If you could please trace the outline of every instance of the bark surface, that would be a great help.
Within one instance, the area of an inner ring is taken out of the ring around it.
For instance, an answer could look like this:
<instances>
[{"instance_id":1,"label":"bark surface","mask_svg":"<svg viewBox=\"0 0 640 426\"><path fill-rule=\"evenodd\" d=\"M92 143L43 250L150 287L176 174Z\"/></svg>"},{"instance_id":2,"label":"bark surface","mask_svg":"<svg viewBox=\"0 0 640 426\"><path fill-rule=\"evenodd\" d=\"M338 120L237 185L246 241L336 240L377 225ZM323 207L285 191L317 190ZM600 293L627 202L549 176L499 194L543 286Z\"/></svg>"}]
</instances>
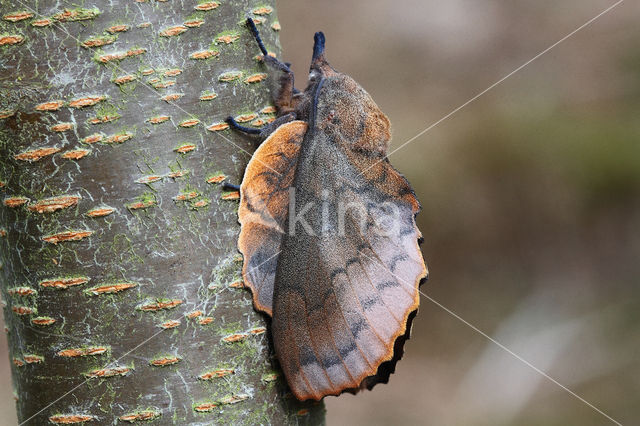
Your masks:
<instances>
[{"instance_id":1,"label":"bark surface","mask_svg":"<svg viewBox=\"0 0 640 426\"><path fill-rule=\"evenodd\" d=\"M269 50L279 54L278 23L272 1L118 0L82 3L29 1L0 3L0 190L0 243L2 292L19 420L25 424L117 423L151 420L161 424L270 424L323 423L323 404L301 403L292 398L271 355L264 317L256 313L241 280L241 258L236 248L238 193L222 191L221 182L239 183L255 143L228 130L222 119L231 114L246 125L261 126L274 118L265 67L255 58L259 51L243 23L247 13L256 19Z\"/></svg>"}]
</instances>

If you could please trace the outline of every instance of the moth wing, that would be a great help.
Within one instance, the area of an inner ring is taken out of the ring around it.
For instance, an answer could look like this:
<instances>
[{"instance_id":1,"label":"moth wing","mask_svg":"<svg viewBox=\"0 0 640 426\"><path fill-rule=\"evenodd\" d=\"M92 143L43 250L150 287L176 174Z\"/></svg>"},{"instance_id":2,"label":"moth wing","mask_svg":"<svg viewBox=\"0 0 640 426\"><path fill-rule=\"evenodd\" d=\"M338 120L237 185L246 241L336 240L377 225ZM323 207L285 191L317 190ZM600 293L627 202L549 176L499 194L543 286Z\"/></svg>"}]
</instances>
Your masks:
<instances>
[{"instance_id":1,"label":"moth wing","mask_svg":"<svg viewBox=\"0 0 640 426\"><path fill-rule=\"evenodd\" d=\"M237 246L244 257L242 274L245 284L252 290L254 305L257 309L271 315L275 276L283 231L288 213L289 195L289 188L293 180L300 148L308 124L302 121L293 121L278 127L257 149L247 166L240 190L239 222L242 226Z\"/></svg>"},{"instance_id":2,"label":"moth wing","mask_svg":"<svg viewBox=\"0 0 640 426\"><path fill-rule=\"evenodd\" d=\"M272 329L275 349L290 386L298 399L316 399L363 387L372 388L377 382L386 382L402 352L402 346L409 333L410 322L419 304L418 285L428 273L417 241L421 236L414 220L420 206L407 181L386 161L381 162L332 141L304 142L295 179L295 215L294 232L283 236L275 287ZM383 207L396 211L379 223ZM306 226L316 233L311 236Z\"/></svg>"}]
</instances>

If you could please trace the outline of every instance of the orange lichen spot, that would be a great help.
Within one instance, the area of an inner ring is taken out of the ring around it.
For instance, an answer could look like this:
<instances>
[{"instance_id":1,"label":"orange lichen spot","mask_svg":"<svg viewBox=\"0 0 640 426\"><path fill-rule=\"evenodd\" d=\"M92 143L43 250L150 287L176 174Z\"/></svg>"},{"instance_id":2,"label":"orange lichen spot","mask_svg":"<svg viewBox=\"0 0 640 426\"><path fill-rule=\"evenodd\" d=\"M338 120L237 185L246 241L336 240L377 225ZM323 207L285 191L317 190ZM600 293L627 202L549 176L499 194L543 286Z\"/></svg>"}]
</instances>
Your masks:
<instances>
[{"instance_id":1,"label":"orange lichen spot","mask_svg":"<svg viewBox=\"0 0 640 426\"><path fill-rule=\"evenodd\" d=\"M258 7L252 10L253 14L258 15L268 15L272 13L273 12L273 8L269 6L265 6L261 7Z\"/></svg>"},{"instance_id":2,"label":"orange lichen spot","mask_svg":"<svg viewBox=\"0 0 640 426\"><path fill-rule=\"evenodd\" d=\"M219 402L226 405L235 404L241 402L248 399L249 397L248 395L244 394L238 394L229 396L222 398Z\"/></svg>"},{"instance_id":3,"label":"orange lichen spot","mask_svg":"<svg viewBox=\"0 0 640 426\"><path fill-rule=\"evenodd\" d=\"M105 100L107 96L90 96L76 99L69 102L69 107L77 108L81 108L95 105L100 102Z\"/></svg>"},{"instance_id":4,"label":"orange lichen spot","mask_svg":"<svg viewBox=\"0 0 640 426\"><path fill-rule=\"evenodd\" d=\"M16 296L31 296L37 294L37 291L29 287L13 287L15 288L11 288L7 291L9 295Z\"/></svg>"},{"instance_id":5,"label":"orange lichen spot","mask_svg":"<svg viewBox=\"0 0 640 426\"><path fill-rule=\"evenodd\" d=\"M213 131L220 131L225 130L229 128L229 126L226 122L222 122L220 123L215 123L206 128L208 129L206 130Z\"/></svg>"},{"instance_id":6,"label":"orange lichen spot","mask_svg":"<svg viewBox=\"0 0 640 426\"><path fill-rule=\"evenodd\" d=\"M208 206L210 202L209 200L202 199L192 204L192 207L197 209L198 208L202 208Z\"/></svg>"},{"instance_id":7,"label":"orange lichen spot","mask_svg":"<svg viewBox=\"0 0 640 426\"><path fill-rule=\"evenodd\" d=\"M170 329L178 327L181 324L180 321L176 320L169 320L159 325L160 328L166 329Z\"/></svg>"},{"instance_id":8,"label":"orange lichen spot","mask_svg":"<svg viewBox=\"0 0 640 426\"><path fill-rule=\"evenodd\" d=\"M47 148L42 148L23 152L14 156L15 159L23 161L34 162L39 160L44 157L57 153L61 150L59 147L45 147Z\"/></svg>"},{"instance_id":9,"label":"orange lichen spot","mask_svg":"<svg viewBox=\"0 0 640 426\"><path fill-rule=\"evenodd\" d=\"M3 110L1 111L0 112L0 119L5 119L10 117L14 115L15 113L15 111L11 110Z\"/></svg>"},{"instance_id":10,"label":"orange lichen spot","mask_svg":"<svg viewBox=\"0 0 640 426\"><path fill-rule=\"evenodd\" d=\"M87 48L99 47L111 44L116 41L117 38L113 36L101 36L97 37L90 38L81 43L81 46Z\"/></svg>"},{"instance_id":11,"label":"orange lichen spot","mask_svg":"<svg viewBox=\"0 0 640 426\"><path fill-rule=\"evenodd\" d=\"M148 410L127 414L119 417L119 420L134 423L132 422L145 421L149 421L161 416L161 412Z\"/></svg>"},{"instance_id":12,"label":"orange lichen spot","mask_svg":"<svg viewBox=\"0 0 640 426\"><path fill-rule=\"evenodd\" d=\"M229 82L234 81L239 79L243 76L243 72L241 71L229 71L219 75L218 80L221 82Z\"/></svg>"},{"instance_id":13,"label":"orange lichen spot","mask_svg":"<svg viewBox=\"0 0 640 426\"><path fill-rule=\"evenodd\" d=\"M215 175L208 178L206 182L209 183L213 184L217 184L222 182L226 179L226 175L222 174L217 174L219 175Z\"/></svg>"},{"instance_id":14,"label":"orange lichen spot","mask_svg":"<svg viewBox=\"0 0 640 426\"><path fill-rule=\"evenodd\" d=\"M50 317L46 317L45 316L41 317L31 318L31 323L35 325L42 326L49 326L55 323L57 321L56 320Z\"/></svg>"},{"instance_id":15,"label":"orange lichen spot","mask_svg":"<svg viewBox=\"0 0 640 426\"><path fill-rule=\"evenodd\" d=\"M187 153L192 151L196 149L196 145L192 144L184 144L186 145L181 145L173 150L179 153Z\"/></svg>"},{"instance_id":16,"label":"orange lichen spot","mask_svg":"<svg viewBox=\"0 0 640 426\"><path fill-rule=\"evenodd\" d=\"M188 128L195 126L200 123L200 120L196 119L188 119L179 123L179 127Z\"/></svg>"},{"instance_id":17,"label":"orange lichen spot","mask_svg":"<svg viewBox=\"0 0 640 426\"><path fill-rule=\"evenodd\" d=\"M151 26L151 23L149 22L144 22L139 24L138 23L137 28L147 28Z\"/></svg>"},{"instance_id":18,"label":"orange lichen spot","mask_svg":"<svg viewBox=\"0 0 640 426\"><path fill-rule=\"evenodd\" d=\"M4 188L6 185L6 183L2 181L0 181L0 188Z\"/></svg>"},{"instance_id":19,"label":"orange lichen spot","mask_svg":"<svg viewBox=\"0 0 640 426\"><path fill-rule=\"evenodd\" d=\"M39 283L40 287L61 289L66 289L70 287L84 284L90 281L90 277L80 276L82 277L60 278L52 279L40 281Z\"/></svg>"},{"instance_id":20,"label":"orange lichen spot","mask_svg":"<svg viewBox=\"0 0 640 426\"><path fill-rule=\"evenodd\" d=\"M232 343L239 342L244 340L248 337L248 333L235 333L237 334L233 334L223 337L222 340L227 343Z\"/></svg>"},{"instance_id":21,"label":"orange lichen spot","mask_svg":"<svg viewBox=\"0 0 640 426\"><path fill-rule=\"evenodd\" d=\"M136 287L138 284L130 282L126 282L124 283L119 283L107 285L100 286L85 290L86 293L92 295L113 294L121 292L128 289Z\"/></svg>"},{"instance_id":22,"label":"orange lichen spot","mask_svg":"<svg viewBox=\"0 0 640 426\"><path fill-rule=\"evenodd\" d=\"M33 308L28 307L24 306L16 305L17 306L12 306L11 310L18 315L30 315L34 313L35 312Z\"/></svg>"},{"instance_id":23,"label":"orange lichen spot","mask_svg":"<svg viewBox=\"0 0 640 426\"><path fill-rule=\"evenodd\" d=\"M213 2L209 2L201 3L195 6L194 9L201 11L207 11L215 9L220 5L218 2L214 1Z\"/></svg>"},{"instance_id":24,"label":"orange lichen spot","mask_svg":"<svg viewBox=\"0 0 640 426\"><path fill-rule=\"evenodd\" d=\"M253 19L254 23L257 25L261 25L265 23L267 18L259 16L255 16Z\"/></svg>"},{"instance_id":25,"label":"orange lichen spot","mask_svg":"<svg viewBox=\"0 0 640 426\"><path fill-rule=\"evenodd\" d=\"M305 408L298 410L296 414L298 417L302 417L305 416L309 414L309 409Z\"/></svg>"},{"instance_id":26,"label":"orange lichen spot","mask_svg":"<svg viewBox=\"0 0 640 426\"><path fill-rule=\"evenodd\" d=\"M172 365L173 365L181 361L181 357L172 356L170 357L163 357L155 359L150 361L150 365L154 366L161 367Z\"/></svg>"},{"instance_id":27,"label":"orange lichen spot","mask_svg":"<svg viewBox=\"0 0 640 426\"><path fill-rule=\"evenodd\" d=\"M132 369L128 367L121 366L117 367L100 369L93 370L89 372L84 374L87 378L106 378L118 376L124 376L128 374Z\"/></svg>"},{"instance_id":28,"label":"orange lichen spot","mask_svg":"<svg viewBox=\"0 0 640 426\"><path fill-rule=\"evenodd\" d=\"M254 55L254 60L256 60L258 62L263 62L264 60L264 56L262 55L256 55L255 57ZM277 55L273 52L268 52L267 55L275 58L276 56Z\"/></svg>"},{"instance_id":29,"label":"orange lichen spot","mask_svg":"<svg viewBox=\"0 0 640 426\"><path fill-rule=\"evenodd\" d=\"M93 234L93 231L67 231L63 232L42 237L42 240L55 245L61 242L74 241L79 241Z\"/></svg>"},{"instance_id":30,"label":"orange lichen spot","mask_svg":"<svg viewBox=\"0 0 640 426\"><path fill-rule=\"evenodd\" d=\"M149 175L140 178L135 181L136 183L147 184L151 183L156 182L162 179L162 176L158 175Z\"/></svg>"},{"instance_id":31,"label":"orange lichen spot","mask_svg":"<svg viewBox=\"0 0 640 426\"><path fill-rule=\"evenodd\" d=\"M108 348L99 346L97 347L90 347L74 348L62 350L57 353L58 356L65 357L76 357L95 356L103 354L107 352Z\"/></svg>"},{"instance_id":32,"label":"orange lichen spot","mask_svg":"<svg viewBox=\"0 0 640 426\"><path fill-rule=\"evenodd\" d=\"M245 286L243 281L241 280L233 282L227 286L229 286L231 288L244 288Z\"/></svg>"},{"instance_id":33,"label":"orange lichen spot","mask_svg":"<svg viewBox=\"0 0 640 426\"><path fill-rule=\"evenodd\" d=\"M161 82L160 78L156 77L149 79L146 81L151 84L155 84Z\"/></svg>"},{"instance_id":34,"label":"orange lichen spot","mask_svg":"<svg viewBox=\"0 0 640 426\"><path fill-rule=\"evenodd\" d=\"M0 46L11 45L19 44L20 43L24 41L24 37L21 35L16 34L14 35L6 35L0 36Z\"/></svg>"},{"instance_id":35,"label":"orange lichen spot","mask_svg":"<svg viewBox=\"0 0 640 426\"><path fill-rule=\"evenodd\" d=\"M163 75L167 77L171 76L175 76L181 74L183 70L179 69L169 69L164 72Z\"/></svg>"},{"instance_id":36,"label":"orange lichen spot","mask_svg":"<svg viewBox=\"0 0 640 426\"><path fill-rule=\"evenodd\" d=\"M226 200L239 200L240 198L240 193L237 191L230 191L232 192L227 192L222 194L221 199Z\"/></svg>"},{"instance_id":37,"label":"orange lichen spot","mask_svg":"<svg viewBox=\"0 0 640 426\"><path fill-rule=\"evenodd\" d=\"M267 124L267 120L263 118L257 118L251 122L251 125L255 127L262 127Z\"/></svg>"},{"instance_id":38,"label":"orange lichen spot","mask_svg":"<svg viewBox=\"0 0 640 426\"><path fill-rule=\"evenodd\" d=\"M112 122L118 120L121 116L116 114L117 115L108 115L96 116L88 120L90 124L98 124Z\"/></svg>"},{"instance_id":39,"label":"orange lichen spot","mask_svg":"<svg viewBox=\"0 0 640 426\"><path fill-rule=\"evenodd\" d=\"M167 28L159 32L159 35L163 37L167 37L176 36L181 34L187 31L188 28L182 25L177 25L179 26L175 26Z\"/></svg>"},{"instance_id":40,"label":"orange lichen spot","mask_svg":"<svg viewBox=\"0 0 640 426\"><path fill-rule=\"evenodd\" d=\"M141 201L132 203L127 205L126 207L131 210L134 210L145 209L155 205L155 201L153 200L147 200L145 201Z\"/></svg>"},{"instance_id":41,"label":"orange lichen spot","mask_svg":"<svg viewBox=\"0 0 640 426\"><path fill-rule=\"evenodd\" d=\"M19 11L21 12L16 12L3 15L3 19L8 21L15 22L31 18L35 15L34 14L28 11Z\"/></svg>"},{"instance_id":42,"label":"orange lichen spot","mask_svg":"<svg viewBox=\"0 0 640 426\"><path fill-rule=\"evenodd\" d=\"M87 212L86 215L94 218L107 216L115 211L115 209L111 207L98 207L100 208L95 208Z\"/></svg>"},{"instance_id":43,"label":"orange lichen spot","mask_svg":"<svg viewBox=\"0 0 640 426\"><path fill-rule=\"evenodd\" d=\"M184 25L190 28L196 28L201 26L205 21L201 19L194 19L192 20L191 20L184 22Z\"/></svg>"},{"instance_id":44,"label":"orange lichen spot","mask_svg":"<svg viewBox=\"0 0 640 426\"><path fill-rule=\"evenodd\" d=\"M31 25L35 27L44 27L48 26L52 24L52 20L47 18L42 18L44 19L39 19L31 22Z\"/></svg>"},{"instance_id":45,"label":"orange lichen spot","mask_svg":"<svg viewBox=\"0 0 640 426\"><path fill-rule=\"evenodd\" d=\"M44 357L38 355L30 354L25 354L23 357L24 361L28 364L34 364L41 363L44 361Z\"/></svg>"},{"instance_id":46,"label":"orange lichen spot","mask_svg":"<svg viewBox=\"0 0 640 426\"><path fill-rule=\"evenodd\" d=\"M162 116L156 116L149 119L147 121L152 124L159 124L167 121L171 118L168 116L164 115Z\"/></svg>"},{"instance_id":47,"label":"orange lichen spot","mask_svg":"<svg viewBox=\"0 0 640 426\"><path fill-rule=\"evenodd\" d=\"M129 75L125 75L115 78L113 81L115 84L120 85L128 83L137 80L137 76L133 74L127 74Z\"/></svg>"},{"instance_id":48,"label":"orange lichen spot","mask_svg":"<svg viewBox=\"0 0 640 426\"><path fill-rule=\"evenodd\" d=\"M52 18L61 22L79 21L92 19L99 15L100 11L96 8L90 9L79 8L73 9L67 9L65 8L63 12L58 13L52 16Z\"/></svg>"},{"instance_id":49,"label":"orange lichen spot","mask_svg":"<svg viewBox=\"0 0 640 426\"><path fill-rule=\"evenodd\" d=\"M123 25L115 25L110 27L106 29L106 31L112 34L128 31L130 27L127 25L121 24Z\"/></svg>"},{"instance_id":50,"label":"orange lichen spot","mask_svg":"<svg viewBox=\"0 0 640 426\"><path fill-rule=\"evenodd\" d=\"M153 74L155 71L154 69L150 68L149 68L141 71L141 74L145 76Z\"/></svg>"},{"instance_id":51,"label":"orange lichen spot","mask_svg":"<svg viewBox=\"0 0 640 426\"><path fill-rule=\"evenodd\" d=\"M176 81L174 80L169 80L165 81L159 81L151 84L156 89L166 88L175 85Z\"/></svg>"},{"instance_id":52,"label":"orange lichen spot","mask_svg":"<svg viewBox=\"0 0 640 426\"><path fill-rule=\"evenodd\" d=\"M23 205L30 201L28 198L24 197L8 197L3 200L4 205L8 207L15 208Z\"/></svg>"},{"instance_id":53,"label":"orange lichen spot","mask_svg":"<svg viewBox=\"0 0 640 426\"><path fill-rule=\"evenodd\" d=\"M205 92L198 98L202 101L209 101L215 99L218 95L214 92Z\"/></svg>"},{"instance_id":54,"label":"orange lichen spot","mask_svg":"<svg viewBox=\"0 0 640 426\"><path fill-rule=\"evenodd\" d=\"M217 44L219 43L230 44L240 39L240 35L238 34L229 34L225 35L222 35L215 38L215 43Z\"/></svg>"},{"instance_id":55,"label":"orange lichen spot","mask_svg":"<svg viewBox=\"0 0 640 426\"><path fill-rule=\"evenodd\" d=\"M81 197L77 195L67 195L61 196L48 198L40 200L35 203L28 206L28 210L39 213L50 213L59 210L71 207L77 205Z\"/></svg>"},{"instance_id":56,"label":"orange lichen spot","mask_svg":"<svg viewBox=\"0 0 640 426\"><path fill-rule=\"evenodd\" d=\"M197 311L193 311L185 315L186 317L190 319L194 319L198 317L203 315L203 312L199 310L195 310Z\"/></svg>"},{"instance_id":57,"label":"orange lichen spot","mask_svg":"<svg viewBox=\"0 0 640 426\"><path fill-rule=\"evenodd\" d=\"M264 119L266 120L265 121L268 123L272 123L275 119L275 117L268 117Z\"/></svg>"},{"instance_id":58,"label":"orange lichen spot","mask_svg":"<svg viewBox=\"0 0 640 426\"><path fill-rule=\"evenodd\" d=\"M43 103L36 105L35 109L38 111L56 111L60 109L64 104L63 101L52 101Z\"/></svg>"},{"instance_id":59,"label":"orange lichen spot","mask_svg":"<svg viewBox=\"0 0 640 426\"><path fill-rule=\"evenodd\" d=\"M175 101L181 98L184 95L181 93L171 93L173 94L168 94L161 97L160 99L166 102L170 102Z\"/></svg>"},{"instance_id":60,"label":"orange lichen spot","mask_svg":"<svg viewBox=\"0 0 640 426\"><path fill-rule=\"evenodd\" d=\"M275 31L279 31L281 30L281 26L279 22L277 21L273 23L272 22L271 28Z\"/></svg>"},{"instance_id":61,"label":"orange lichen spot","mask_svg":"<svg viewBox=\"0 0 640 426\"><path fill-rule=\"evenodd\" d=\"M21 367L25 365L24 361L21 360L17 358L13 358L12 363L17 367Z\"/></svg>"},{"instance_id":62,"label":"orange lichen spot","mask_svg":"<svg viewBox=\"0 0 640 426\"><path fill-rule=\"evenodd\" d=\"M119 143L117 144L122 143L129 140L133 137L133 134L128 132L124 132L124 133L117 134L109 136L109 137L103 142L108 144Z\"/></svg>"},{"instance_id":63,"label":"orange lichen spot","mask_svg":"<svg viewBox=\"0 0 640 426\"><path fill-rule=\"evenodd\" d=\"M128 57L137 56L146 53L146 49L142 48L136 49L131 49L125 52L119 52L107 54L99 55L95 58L98 62L105 63L112 61L118 61Z\"/></svg>"},{"instance_id":64,"label":"orange lichen spot","mask_svg":"<svg viewBox=\"0 0 640 426\"><path fill-rule=\"evenodd\" d=\"M256 327L248 331L250 334L257 335L263 334L266 332L266 328L264 327Z\"/></svg>"},{"instance_id":65,"label":"orange lichen spot","mask_svg":"<svg viewBox=\"0 0 640 426\"><path fill-rule=\"evenodd\" d=\"M57 415L49 417L49 421L55 424L75 424L87 422L95 420L95 416L87 415L70 414L66 415Z\"/></svg>"},{"instance_id":66,"label":"orange lichen spot","mask_svg":"<svg viewBox=\"0 0 640 426\"><path fill-rule=\"evenodd\" d=\"M199 194L195 191L191 191L191 192L182 193L173 198L176 201L186 201L198 197Z\"/></svg>"},{"instance_id":67,"label":"orange lichen spot","mask_svg":"<svg viewBox=\"0 0 640 426\"><path fill-rule=\"evenodd\" d=\"M5 237L7 236L7 232L6 229L2 228L0 228L0 237L4 238Z\"/></svg>"},{"instance_id":68,"label":"orange lichen spot","mask_svg":"<svg viewBox=\"0 0 640 426\"><path fill-rule=\"evenodd\" d=\"M203 50L201 51L197 51L190 54L190 58L198 60L211 58L212 57L216 57L220 55L220 52L216 50Z\"/></svg>"},{"instance_id":69,"label":"orange lichen spot","mask_svg":"<svg viewBox=\"0 0 640 426\"><path fill-rule=\"evenodd\" d=\"M207 402L209 403L204 403L194 406L194 410L197 412L209 412L216 408L219 404L220 403L212 402Z\"/></svg>"},{"instance_id":70,"label":"orange lichen spot","mask_svg":"<svg viewBox=\"0 0 640 426\"><path fill-rule=\"evenodd\" d=\"M214 319L213 317L205 317L198 320L198 324L203 325L208 325L212 323L213 323Z\"/></svg>"},{"instance_id":71,"label":"orange lichen spot","mask_svg":"<svg viewBox=\"0 0 640 426\"><path fill-rule=\"evenodd\" d=\"M78 160L82 158L91 153L91 150L83 149L74 149L76 150L71 150L61 154L61 157L65 159L76 160Z\"/></svg>"},{"instance_id":72,"label":"orange lichen spot","mask_svg":"<svg viewBox=\"0 0 640 426\"><path fill-rule=\"evenodd\" d=\"M251 121L255 119L258 115L255 113L250 113L248 114L243 114L236 117L235 118L236 121L240 123L243 123Z\"/></svg>"},{"instance_id":73,"label":"orange lichen spot","mask_svg":"<svg viewBox=\"0 0 640 426\"><path fill-rule=\"evenodd\" d=\"M247 77L244 81L244 82L248 84L257 83L264 81L267 77L267 73L257 73Z\"/></svg>"},{"instance_id":74,"label":"orange lichen spot","mask_svg":"<svg viewBox=\"0 0 640 426\"><path fill-rule=\"evenodd\" d=\"M104 136L104 134L100 133L94 133L94 134L87 136L81 140L81 142L87 144L91 144L99 142L103 140Z\"/></svg>"},{"instance_id":75,"label":"orange lichen spot","mask_svg":"<svg viewBox=\"0 0 640 426\"><path fill-rule=\"evenodd\" d=\"M204 380L210 380L216 378L221 378L229 375L234 374L235 370L233 369L220 369L216 370L199 375L199 379Z\"/></svg>"},{"instance_id":76,"label":"orange lichen spot","mask_svg":"<svg viewBox=\"0 0 640 426\"><path fill-rule=\"evenodd\" d=\"M182 177L189 173L185 170L178 170L180 171L175 171L167 174L166 176L174 179Z\"/></svg>"},{"instance_id":77,"label":"orange lichen spot","mask_svg":"<svg viewBox=\"0 0 640 426\"><path fill-rule=\"evenodd\" d=\"M151 312L169 309L175 308L183 303L183 301L178 299L173 300L166 300L143 304L138 306L138 309L144 311Z\"/></svg>"},{"instance_id":78,"label":"orange lichen spot","mask_svg":"<svg viewBox=\"0 0 640 426\"><path fill-rule=\"evenodd\" d=\"M50 127L50 130L54 132L62 132L67 131L73 128L73 123L60 123Z\"/></svg>"}]
</instances>

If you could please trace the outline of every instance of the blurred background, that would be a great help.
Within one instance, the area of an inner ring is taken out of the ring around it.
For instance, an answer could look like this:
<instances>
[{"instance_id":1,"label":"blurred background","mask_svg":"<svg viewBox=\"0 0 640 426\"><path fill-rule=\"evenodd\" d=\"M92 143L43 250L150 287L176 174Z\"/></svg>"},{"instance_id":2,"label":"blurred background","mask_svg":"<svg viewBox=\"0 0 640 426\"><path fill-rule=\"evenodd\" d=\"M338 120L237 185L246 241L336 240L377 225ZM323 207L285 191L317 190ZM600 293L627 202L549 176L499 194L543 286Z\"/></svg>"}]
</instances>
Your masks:
<instances>
[{"instance_id":1,"label":"blurred background","mask_svg":"<svg viewBox=\"0 0 640 426\"><path fill-rule=\"evenodd\" d=\"M389 383L360 394L326 398L328 425L601 425L614 423L434 303L440 303L621 423L638 424L640 413L640 30L640 3L628 0L481 97L389 157L392 163L409 179L424 207L417 221L426 239L422 247L432 275L422 289L432 301L424 297L403 357ZM393 148L398 147L616 2L609 0L446 0L367 0L280 0L278 4L284 59L294 64L299 88L304 88L315 30L326 31L327 55L333 66L357 79L393 122ZM5 337L0 340L1 424L16 424L9 379Z\"/></svg>"}]
</instances>

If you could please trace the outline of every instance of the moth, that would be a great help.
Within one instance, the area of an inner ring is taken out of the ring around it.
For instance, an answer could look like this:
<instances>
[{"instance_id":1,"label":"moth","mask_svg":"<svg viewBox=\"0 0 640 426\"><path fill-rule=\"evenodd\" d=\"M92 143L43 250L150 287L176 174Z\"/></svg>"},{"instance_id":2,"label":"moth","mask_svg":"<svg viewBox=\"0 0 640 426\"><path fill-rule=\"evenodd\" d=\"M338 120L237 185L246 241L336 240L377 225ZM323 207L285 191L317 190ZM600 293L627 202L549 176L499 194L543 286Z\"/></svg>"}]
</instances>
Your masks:
<instances>
[{"instance_id":1,"label":"moth","mask_svg":"<svg viewBox=\"0 0 640 426\"><path fill-rule=\"evenodd\" d=\"M403 352L403 347L419 304L418 286L428 273L419 246L421 235L414 220L421 206L407 180L391 166L386 156L390 138L390 122L363 88L350 77L335 70L325 59L325 36L316 32L307 88L301 92L294 89L294 76L289 65L269 55L251 18L247 22L263 55L264 62L270 70L273 97L277 112L276 119L264 129L243 127L230 117L226 120L233 129L266 138L249 161L240 188L239 221L241 225L238 247L244 258L243 279L252 292L254 307L272 317L271 328L275 352L290 388L299 400L319 400L325 396L372 387L379 382L387 382Z\"/></svg>"}]
</instances>

